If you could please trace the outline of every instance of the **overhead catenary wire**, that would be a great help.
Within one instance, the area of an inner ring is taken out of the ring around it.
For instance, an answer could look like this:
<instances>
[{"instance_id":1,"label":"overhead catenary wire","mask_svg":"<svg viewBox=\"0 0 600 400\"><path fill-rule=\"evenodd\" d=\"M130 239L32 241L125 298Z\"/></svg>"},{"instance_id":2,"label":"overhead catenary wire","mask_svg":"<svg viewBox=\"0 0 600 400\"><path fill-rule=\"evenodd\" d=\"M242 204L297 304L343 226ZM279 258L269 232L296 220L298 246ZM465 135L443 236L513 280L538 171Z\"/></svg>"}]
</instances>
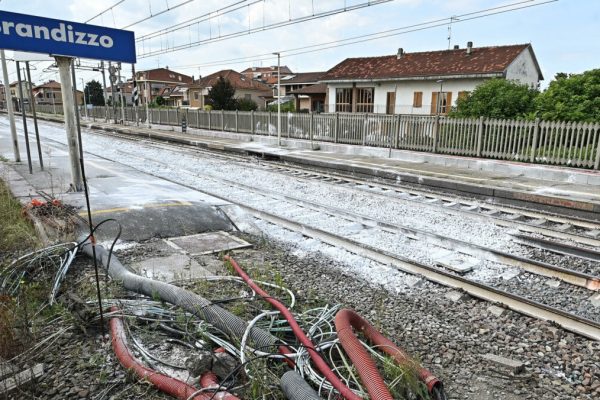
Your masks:
<instances>
[{"instance_id":1,"label":"overhead catenary wire","mask_svg":"<svg viewBox=\"0 0 600 400\"><path fill-rule=\"evenodd\" d=\"M138 58L144 58L173 52L198 46L203 44L215 42L269 30L300 23L315 19L318 19L343 13L392 1L393 0L375 0L344 7L304 16L278 22L247 30L245 29L231 33L220 35L217 37L209 37L208 39L198 40L194 42L177 45L167 46L161 49L138 54Z\"/></svg>"},{"instance_id":2,"label":"overhead catenary wire","mask_svg":"<svg viewBox=\"0 0 600 400\"><path fill-rule=\"evenodd\" d=\"M454 24L524 9L553 3L560 0L546 0L532 4L522 5L526 3L534 2L537 0L525 0L497 7L489 8L458 15L454 15L450 17L437 19L396 28L360 35L350 37L338 40L297 47L280 51L282 58L322 51L350 45L383 39L435 28L447 25L450 18L454 19ZM248 56L219 60L197 64L177 65L171 68L186 69L193 69L201 67L209 67L240 64L255 61L266 61L274 59L273 52L268 52ZM461 18L458 22L455 18Z\"/></svg>"}]
</instances>

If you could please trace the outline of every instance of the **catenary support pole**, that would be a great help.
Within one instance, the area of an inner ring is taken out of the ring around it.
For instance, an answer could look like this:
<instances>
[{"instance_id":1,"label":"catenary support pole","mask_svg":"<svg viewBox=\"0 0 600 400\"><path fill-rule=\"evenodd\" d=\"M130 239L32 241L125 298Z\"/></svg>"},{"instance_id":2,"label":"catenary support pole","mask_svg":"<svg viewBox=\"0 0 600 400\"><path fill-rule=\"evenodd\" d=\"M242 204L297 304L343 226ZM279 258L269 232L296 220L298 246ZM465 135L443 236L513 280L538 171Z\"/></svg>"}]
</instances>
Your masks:
<instances>
[{"instance_id":1,"label":"catenary support pole","mask_svg":"<svg viewBox=\"0 0 600 400\"><path fill-rule=\"evenodd\" d=\"M89 118L88 114L87 105L88 103L86 99L86 92L85 83L83 78L81 78L82 84L83 94L84 110L84 114L87 120ZM74 83L74 87L76 87L76 86ZM73 82L75 83L75 81ZM76 98L76 95L75 96Z\"/></svg>"},{"instance_id":2,"label":"catenary support pole","mask_svg":"<svg viewBox=\"0 0 600 400\"><path fill-rule=\"evenodd\" d=\"M71 173L71 180L72 190L80 192L83 188L81 169L78 160L78 151L79 147L78 142L77 130L75 118L75 109L76 107L73 90L73 84L71 76L71 70L72 58L57 56L55 58L58 66L61 84L61 89L63 104L63 109L69 154Z\"/></svg>"},{"instance_id":3,"label":"catenary support pole","mask_svg":"<svg viewBox=\"0 0 600 400\"><path fill-rule=\"evenodd\" d=\"M0 56L2 65L4 85L5 91L5 98L10 127L14 154L15 162L21 162L20 156L16 127L14 116L14 112L12 100L12 97L10 93L9 78L4 50L0 48Z\"/></svg>"},{"instance_id":4,"label":"catenary support pole","mask_svg":"<svg viewBox=\"0 0 600 400\"><path fill-rule=\"evenodd\" d=\"M115 101L116 103L116 98L114 80L113 75L114 77L113 70L114 70L111 62L109 62L109 71L111 76L110 80L111 84L111 99L114 122L116 124L118 123L116 111L116 106Z\"/></svg>"},{"instance_id":5,"label":"catenary support pole","mask_svg":"<svg viewBox=\"0 0 600 400\"><path fill-rule=\"evenodd\" d=\"M124 86L121 73L122 73L122 66L120 62L118 64L118 85L120 89L119 92L120 99L121 113L121 120L122 125L126 125L125 120L125 105L124 103L127 99L123 96Z\"/></svg>"},{"instance_id":6,"label":"catenary support pole","mask_svg":"<svg viewBox=\"0 0 600 400\"><path fill-rule=\"evenodd\" d=\"M31 77L29 62L27 60L25 63L26 66L27 80L29 88L29 95L32 113L34 124L36 139L38 155L41 170L43 171L44 169L42 152L38 126L35 102L33 91L33 86L32 82Z\"/></svg>"},{"instance_id":7,"label":"catenary support pole","mask_svg":"<svg viewBox=\"0 0 600 400\"><path fill-rule=\"evenodd\" d=\"M103 92L105 111L105 122L108 122L108 117L107 98L106 85L105 70L104 61L101 61L100 67L102 75L103 85Z\"/></svg>"},{"instance_id":8,"label":"catenary support pole","mask_svg":"<svg viewBox=\"0 0 600 400\"><path fill-rule=\"evenodd\" d=\"M20 110L22 115L25 140L27 157L28 162L29 172L31 174L33 173L29 141L27 124L26 117L26 113L24 101L23 90L23 82L21 78L20 64L17 60L16 64L17 74L18 83L17 90L19 94L20 102Z\"/></svg>"}]
</instances>

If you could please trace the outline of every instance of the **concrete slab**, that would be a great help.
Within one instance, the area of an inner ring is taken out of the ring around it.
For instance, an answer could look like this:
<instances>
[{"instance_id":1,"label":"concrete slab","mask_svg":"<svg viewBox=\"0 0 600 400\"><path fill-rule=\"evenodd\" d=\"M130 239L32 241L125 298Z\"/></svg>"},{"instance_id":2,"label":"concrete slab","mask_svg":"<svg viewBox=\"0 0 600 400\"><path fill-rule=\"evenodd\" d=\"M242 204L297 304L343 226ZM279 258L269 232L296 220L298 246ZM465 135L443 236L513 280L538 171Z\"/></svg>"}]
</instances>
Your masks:
<instances>
[{"instance_id":1,"label":"concrete slab","mask_svg":"<svg viewBox=\"0 0 600 400\"><path fill-rule=\"evenodd\" d=\"M221 252L222 251L251 247L252 244L225 232L219 231L221 232L210 232L199 234L170 238L168 241L189 254L194 255L201 255Z\"/></svg>"},{"instance_id":2,"label":"concrete slab","mask_svg":"<svg viewBox=\"0 0 600 400\"><path fill-rule=\"evenodd\" d=\"M133 263L132 268L141 275L153 279L167 282L182 279L191 279L204 277L213 275L213 273L199 265L200 264L187 255L183 254L173 254L165 257L156 257Z\"/></svg>"},{"instance_id":3,"label":"concrete slab","mask_svg":"<svg viewBox=\"0 0 600 400\"><path fill-rule=\"evenodd\" d=\"M467 273L471 271L480 264L480 260L475 259L461 254L453 253L447 256L438 258L435 260L436 264L443 267L458 273L462 275Z\"/></svg>"},{"instance_id":4,"label":"concrete slab","mask_svg":"<svg viewBox=\"0 0 600 400\"><path fill-rule=\"evenodd\" d=\"M489 353L481 355L481 358L486 361L492 364L496 367L501 367L501 368L509 370L511 373L516 374L523 372L525 368L524 363L520 361Z\"/></svg>"}]
</instances>

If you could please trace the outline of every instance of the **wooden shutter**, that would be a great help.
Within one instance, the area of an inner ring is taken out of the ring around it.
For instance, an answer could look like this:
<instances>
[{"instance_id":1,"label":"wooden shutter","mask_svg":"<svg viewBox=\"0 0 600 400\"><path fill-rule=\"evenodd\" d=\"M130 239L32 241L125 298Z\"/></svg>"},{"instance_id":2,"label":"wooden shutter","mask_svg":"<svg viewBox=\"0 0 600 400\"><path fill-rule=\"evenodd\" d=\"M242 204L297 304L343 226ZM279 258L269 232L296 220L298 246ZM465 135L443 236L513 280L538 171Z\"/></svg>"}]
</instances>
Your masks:
<instances>
[{"instance_id":1,"label":"wooden shutter","mask_svg":"<svg viewBox=\"0 0 600 400\"><path fill-rule=\"evenodd\" d=\"M447 114L451 111L452 101L452 92L447 92L446 95L446 106L444 111L446 111L443 113Z\"/></svg>"},{"instance_id":2,"label":"wooden shutter","mask_svg":"<svg viewBox=\"0 0 600 400\"><path fill-rule=\"evenodd\" d=\"M394 114L395 110L395 103L396 93L394 92L387 92L387 98L386 113L389 114Z\"/></svg>"},{"instance_id":3,"label":"wooden shutter","mask_svg":"<svg viewBox=\"0 0 600 400\"><path fill-rule=\"evenodd\" d=\"M418 108L422 107L422 98L423 92L414 92L413 101L413 107Z\"/></svg>"},{"instance_id":4,"label":"wooden shutter","mask_svg":"<svg viewBox=\"0 0 600 400\"><path fill-rule=\"evenodd\" d=\"M432 92L431 109L431 114L435 114L437 113L438 105L438 92Z\"/></svg>"}]
</instances>

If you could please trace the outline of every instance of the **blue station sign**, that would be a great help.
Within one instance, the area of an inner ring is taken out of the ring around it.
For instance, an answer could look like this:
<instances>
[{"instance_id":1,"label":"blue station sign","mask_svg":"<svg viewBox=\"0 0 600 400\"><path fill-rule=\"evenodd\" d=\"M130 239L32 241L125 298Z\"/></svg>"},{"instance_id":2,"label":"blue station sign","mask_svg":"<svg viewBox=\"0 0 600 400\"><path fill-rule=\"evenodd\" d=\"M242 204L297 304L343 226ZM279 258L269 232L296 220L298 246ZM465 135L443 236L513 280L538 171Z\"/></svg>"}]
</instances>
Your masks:
<instances>
[{"instance_id":1,"label":"blue station sign","mask_svg":"<svg viewBox=\"0 0 600 400\"><path fill-rule=\"evenodd\" d=\"M130 31L108 28L100 26L40 17L10 12L0 11L0 48L30 52L119 62L136 63L135 40L134 33Z\"/></svg>"}]
</instances>

